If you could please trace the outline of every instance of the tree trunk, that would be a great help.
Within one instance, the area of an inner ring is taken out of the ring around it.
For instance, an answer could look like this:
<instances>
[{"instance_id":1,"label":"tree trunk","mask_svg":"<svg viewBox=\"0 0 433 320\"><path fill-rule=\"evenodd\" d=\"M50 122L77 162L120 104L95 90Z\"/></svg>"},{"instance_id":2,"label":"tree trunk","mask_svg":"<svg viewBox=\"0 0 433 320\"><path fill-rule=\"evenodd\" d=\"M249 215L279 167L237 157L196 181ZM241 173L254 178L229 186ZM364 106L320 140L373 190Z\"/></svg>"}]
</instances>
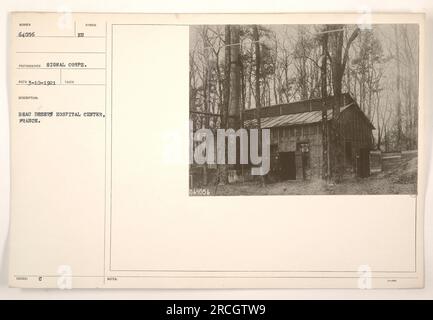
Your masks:
<instances>
[{"instance_id":1,"label":"tree trunk","mask_svg":"<svg viewBox=\"0 0 433 320\"><path fill-rule=\"evenodd\" d=\"M228 127L237 130L240 126L240 122L239 118L240 112L240 59L240 29L239 25L235 25L231 27L231 57L230 80L230 97L228 115Z\"/></svg>"},{"instance_id":2,"label":"tree trunk","mask_svg":"<svg viewBox=\"0 0 433 320\"><path fill-rule=\"evenodd\" d=\"M329 137L328 132L327 106L326 100L328 95L327 88L327 72L328 34L324 33L322 37L322 53L320 70L321 72L321 86L322 108L322 125L321 123L322 131L322 177L324 180L328 180L330 175L329 157L328 142ZM324 30L327 31L328 27Z\"/></svg>"},{"instance_id":3,"label":"tree trunk","mask_svg":"<svg viewBox=\"0 0 433 320\"><path fill-rule=\"evenodd\" d=\"M230 81L231 59L231 29L230 25L225 25L225 50L224 73L224 90L223 99L222 120L223 124L222 126L225 130L227 127L228 117L228 113L230 97Z\"/></svg>"},{"instance_id":4,"label":"tree trunk","mask_svg":"<svg viewBox=\"0 0 433 320\"><path fill-rule=\"evenodd\" d=\"M261 127L261 116L260 89L260 49L259 36L258 29L257 25L254 25L253 30L253 39L255 42L255 91L256 109L256 113L257 125L260 131Z\"/></svg>"},{"instance_id":5,"label":"tree trunk","mask_svg":"<svg viewBox=\"0 0 433 320\"><path fill-rule=\"evenodd\" d=\"M255 89L256 95L255 93L256 99L256 115L258 131L258 150L260 154L262 154L261 123L261 112L260 89L260 68L261 62L259 37L258 26L254 24L253 29L253 39L255 43ZM263 176L260 177L263 186L265 182Z\"/></svg>"},{"instance_id":6,"label":"tree trunk","mask_svg":"<svg viewBox=\"0 0 433 320\"><path fill-rule=\"evenodd\" d=\"M332 75L334 95L333 116L330 135L331 151L332 156L331 159L332 177L336 183L340 183L343 173L344 167L343 146L343 142L341 138L340 117L340 109L343 105L342 92L342 80L347 62L349 57L349 49L353 41L355 40L359 33L359 29L357 26L347 41L343 54L343 39L344 41L342 26L340 25L332 25L331 27L333 37L332 64Z\"/></svg>"},{"instance_id":7,"label":"tree trunk","mask_svg":"<svg viewBox=\"0 0 433 320\"><path fill-rule=\"evenodd\" d=\"M331 131L331 151L332 157L331 159L332 177L336 183L340 182L342 175L342 164L343 166L341 139L339 117L340 119L340 109L342 106L342 77L344 73L344 69L342 63L343 33L342 31L336 31L333 35L334 37L332 61L333 59L333 68L332 72L333 80L334 100L332 112ZM342 27L338 25L334 27L338 29Z\"/></svg>"},{"instance_id":8,"label":"tree trunk","mask_svg":"<svg viewBox=\"0 0 433 320\"><path fill-rule=\"evenodd\" d=\"M225 25L225 46L224 69L223 104L221 110L221 128L226 129L228 125L228 113L230 98L230 80L231 58L231 29L230 25ZM218 164L218 183L225 185L228 181L228 173L226 164ZM227 154L227 148L226 146L225 155Z\"/></svg>"},{"instance_id":9,"label":"tree trunk","mask_svg":"<svg viewBox=\"0 0 433 320\"><path fill-rule=\"evenodd\" d=\"M400 93L401 87L401 82L400 59L400 51L399 44L398 29L398 25L394 25L395 40L396 60L397 66L396 87L397 93L396 91L397 99L397 150L401 150L402 136L402 128L401 99Z\"/></svg>"}]
</instances>

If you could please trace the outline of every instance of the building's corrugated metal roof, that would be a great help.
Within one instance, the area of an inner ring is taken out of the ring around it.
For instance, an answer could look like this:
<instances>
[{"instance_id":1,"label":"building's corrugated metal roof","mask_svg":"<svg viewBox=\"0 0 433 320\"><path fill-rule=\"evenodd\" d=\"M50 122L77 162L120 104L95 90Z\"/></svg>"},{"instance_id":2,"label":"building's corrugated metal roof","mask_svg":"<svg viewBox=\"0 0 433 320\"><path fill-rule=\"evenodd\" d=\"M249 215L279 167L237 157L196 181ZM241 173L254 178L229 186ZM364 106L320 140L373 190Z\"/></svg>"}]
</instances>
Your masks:
<instances>
[{"instance_id":1,"label":"building's corrugated metal roof","mask_svg":"<svg viewBox=\"0 0 433 320\"><path fill-rule=\"evenodd\" d=\"M316 123L321 121L322 117L322 111L312 111L308 112L298 113L278 116L272 117L266 117L261 119L261 128L269 128L296 125L311 124ZM246 120L244 123L245 127L255 127L257 123L256 118L251 120ZM327 118L332 120L332 108L327 111ZM345 106L340 109L340 113L346 109L354 103Z\"/></svg>"}]
</instances>

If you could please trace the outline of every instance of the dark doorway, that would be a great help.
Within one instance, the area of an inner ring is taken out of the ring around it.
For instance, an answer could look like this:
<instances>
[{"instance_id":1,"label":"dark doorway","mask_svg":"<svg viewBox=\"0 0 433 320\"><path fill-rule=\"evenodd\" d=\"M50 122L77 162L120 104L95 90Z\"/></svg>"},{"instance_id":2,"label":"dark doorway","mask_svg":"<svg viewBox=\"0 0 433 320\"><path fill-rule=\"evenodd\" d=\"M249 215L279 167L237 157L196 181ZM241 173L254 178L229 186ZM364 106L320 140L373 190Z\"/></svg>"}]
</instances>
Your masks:
<instances>
[{"instance_id":1,"label":"dark doorway","mask_svg":"<svg viewBox=\"0 0 433 320\"><path fill-rule=\"evenodd\" d=\"M358 165L358 176L364 178L369 176L370 174L370 163L369 159L370 151L368 148L361 148L359 152Z\"/></svg>"},{"instance_id":2,"label":"dark doorway","mask_svg":"<svg viewBox=\"0 0 433 320\"><path fill-rule=\"evenodd\" d=\"M281 178L285 180L296 180L296 171L295 156L295 152L280 152L279 155L280 164L281 168Z\"/></svg>"},{"instance_id":3,"label":"dark doorway","mask_svg":"<svg viewBox=\"0 0 433 320\"><path fill-rule=\"evenodd\" d=\"M302 179L307 179L309 175L310 163L310 147L308 142L300 142L298 143L297 144L297 151L300 152L301 162L302 163L297 166L298 170L302 168Z\"/></svg>"}]
</instances>

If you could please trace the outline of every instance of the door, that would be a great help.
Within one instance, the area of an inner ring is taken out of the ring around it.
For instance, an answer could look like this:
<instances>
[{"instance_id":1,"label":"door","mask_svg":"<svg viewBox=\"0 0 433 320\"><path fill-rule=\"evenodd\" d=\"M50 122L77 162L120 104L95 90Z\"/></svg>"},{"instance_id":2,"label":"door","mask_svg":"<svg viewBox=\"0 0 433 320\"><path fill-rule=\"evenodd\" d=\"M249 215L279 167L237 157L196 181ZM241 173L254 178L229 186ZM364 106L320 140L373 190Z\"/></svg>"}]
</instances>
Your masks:
<instances>
[{"instance_id":1,"label":"door","mask_svg":"<svg viewBox=\"0 0 433 320\"><path fill-rule=\"evenodd\" d=\"M296 180L296 167L295 156L295 152L280 152L279 156L281 171L281 178L285 180Z\"/></svg>"},{"instance_id":2,"label":"door","mask_svg":"<svg viewBox=\"0 0 433 320\"><path fill-rule=\"evenodd\" d=\"M370 150L367 148L361 148L359 152L358 171L358 176L364 178L369 176L370 174L370 159L369 161Z\"/></svg>"},{"instance_id":3,"label":"door","mask_svg":"<svg viewBox=\"0 0 433 320\"><path fill-rule=\"evenodd\" d=\"M297 170L299 171L298 175L298 179L302 179L305 180L310 175L309 171L310 167L310 147L308 142L298 142L297 145L298 156L300 157L296 165Z\"/></svg>"}]
</instances>

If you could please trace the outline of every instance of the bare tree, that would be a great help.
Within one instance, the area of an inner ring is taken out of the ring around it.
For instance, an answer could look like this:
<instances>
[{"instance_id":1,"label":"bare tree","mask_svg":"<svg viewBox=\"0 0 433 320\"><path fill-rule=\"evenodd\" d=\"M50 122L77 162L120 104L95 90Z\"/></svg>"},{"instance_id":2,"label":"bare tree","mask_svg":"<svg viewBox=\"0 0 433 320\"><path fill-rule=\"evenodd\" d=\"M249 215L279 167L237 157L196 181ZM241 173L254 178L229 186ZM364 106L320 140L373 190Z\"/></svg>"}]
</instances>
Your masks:
<instances>
[{"instance_id":1,"label":"bare tree","mask_svg":"<svg viewBox=\"0 0 433 320\"><path fill-rule=\"evenodd\" d=\"M230 81L230 97L228 115L228 128L238 129L240 125L239 123L240 107L240 85L241 81L240 72L240 29L239 25L232 25L231 28L231 43L230 47L231 52L231 56Z\"/></svg>"},{"instance_id":2,"label":"bare tree","mask_svg":"<svg viewBox=\"0 0 433 320\"><path fill-rule=\"evenodd\" d=\"M340 110L343 105L342 96L342 81L347 62L349 58L349 50L352 43L356 38L361 30L357 27L353 30L343 50L344 40L344 26L338 25L329 25L328 30L331 38L333 39L330 52L332 57L330 57L332 72L332 79L334 98L333 110L332 111L333 117L331 135L332 139L330 140L331 144L332 162L331 161L332 177L336 183L340 182L343 172L343 165L344 161L343 156L343 149L340 134L339 117L340 119Z\"/></svg>"},{"instance_id":3,"label":"bare tree","mask_svg":"<svg viewBox=\"0 0 433 320\"><path fill-rule=\"evenodd\" d=\"M321 48L322 52L320 68L321 72L321 87L322 109L322 122L321 126L322 130L322 155L323 159L322 166L322 177L324 180L328 180L330 176L330 166L329 139L328 121L327 112L327 100L328 96L327 79L327 71L328 49L328 28L326 25L324 31L321 38Z\"/></svg>"},{"instance_id":4,"label":"bare tree","mask_svg":"<svg viewBox=\"0 0 433 320\"><path fill-rule=\"evenodd\" d=\"M400 47L398 37L398 25L394 25L395 43L395 51L397 68L396 83L397 108L396 112L397 116L397 147L401 149L402 133L402 124L401 103L401 99L400 95L401 87L401 80L400 57Z\"/></svg>"}]
</instances>

